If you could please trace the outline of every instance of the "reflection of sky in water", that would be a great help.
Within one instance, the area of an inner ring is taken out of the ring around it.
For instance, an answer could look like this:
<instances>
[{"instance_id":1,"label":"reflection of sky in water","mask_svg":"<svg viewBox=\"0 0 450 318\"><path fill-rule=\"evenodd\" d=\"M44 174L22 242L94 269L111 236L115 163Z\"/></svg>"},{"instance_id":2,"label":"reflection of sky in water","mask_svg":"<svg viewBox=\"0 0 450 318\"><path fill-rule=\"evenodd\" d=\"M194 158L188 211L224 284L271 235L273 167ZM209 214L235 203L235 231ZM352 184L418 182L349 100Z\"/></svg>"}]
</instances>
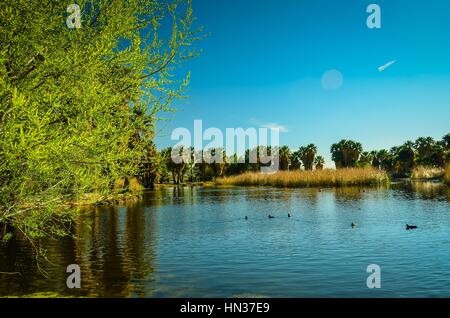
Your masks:
<instances>
[{"instance_id":1,"label":"reflection of sky in water","mask_svg":"<svg viewBox=\"0 0 450 318\"><path fill-rule=\"evenodd\" d=\"M19 240L2 249L0 256L0 271L22 271L22 276L1 277L0 294L25 294L37 292L61 292L71 295L152 297L253 296L286 296L290 297L329 296L450 296L450 278L447 272L450 267L450 216L448 188L438 185L420 183L406 186L393 184L392 190L380 189L363 192L356 188L324 189L321 193L316 189L202 189L198 188L164 189L149 194L144 202L120 208L104 207L87 214L84 224L76 226L74 233L82 239L78 241L49 242L47 254L54 265L47 265L49 279L44 279L33 270L31 252ZM78 291L65 290L65 266L72 263L81 264L83 274L82 289ZM370 290L366 288L367 266L374 263L382 267L382 290ZM405 231L405 223L419 225L417 231ZM350 225L353 221L359 226L353 230ZM268 220L269 213L277 218Z\"/></svg>"}]
</instances>

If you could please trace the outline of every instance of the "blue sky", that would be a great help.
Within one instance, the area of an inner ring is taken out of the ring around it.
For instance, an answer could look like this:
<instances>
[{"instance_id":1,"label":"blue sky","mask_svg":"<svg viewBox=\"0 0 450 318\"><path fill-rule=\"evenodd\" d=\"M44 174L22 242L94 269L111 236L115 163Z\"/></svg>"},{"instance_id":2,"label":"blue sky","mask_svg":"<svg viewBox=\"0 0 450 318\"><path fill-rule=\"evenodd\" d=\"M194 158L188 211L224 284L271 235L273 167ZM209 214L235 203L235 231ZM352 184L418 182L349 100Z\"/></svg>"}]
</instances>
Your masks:
<instances>
[{"instance_id":1,"label":"blue sky","mask_svg":"<svg viewBox=\"0 0 450 318\"><path fill-rule=\"evenodd\" d=\"M450 131L450 2L445 0L411 1L316 0L312 1L290 0L192 0L198 25L203 25L208 37L196 45L204 51L200 57L187 63L192 75L188 101L178 102L179 112L168 115L172 120L159 123L158 147L163 147L175 144L170 138L171 130L177 127L192 129L194 119L202 119L204 127L230 128L239 127L260 127L275 124L285 128L280 137L281 143L296 149L301 145L315 143L330 165L329 149L331 144L345 138L360 141L366 150L387 148L421 136L440 138ZM382 29L370 29L366 26L367 6L373 2L381 6ZM331 91L323 88L322 76L329 70L338 70L343 76L342 86ZM397 61L383 72L377 71L379 67L393 60Z\"/></svg>"}]
</instances>

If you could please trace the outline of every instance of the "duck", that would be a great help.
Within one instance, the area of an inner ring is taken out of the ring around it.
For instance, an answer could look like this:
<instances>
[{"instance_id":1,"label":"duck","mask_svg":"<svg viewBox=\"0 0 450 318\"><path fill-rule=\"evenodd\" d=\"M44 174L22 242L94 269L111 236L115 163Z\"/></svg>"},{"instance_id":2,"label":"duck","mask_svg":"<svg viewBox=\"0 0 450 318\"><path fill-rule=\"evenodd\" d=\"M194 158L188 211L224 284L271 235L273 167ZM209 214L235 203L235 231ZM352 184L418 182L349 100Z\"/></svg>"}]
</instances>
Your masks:
<instances>
[{"instance_id":1,"label":"duck","mask_svg":"<svg viewBox=\"0 0 450 318\"><path fill-rule=\"evenodd\" d=\"M357 227L357 223L356 225L353 221L351 224L352 229L353 228Z\"/></svg>"},{"instance_id":2,"label":"duck","mask_svg":"<svg viewBox=\"0 0 450 318\"><path fill-rule=\"evenodd\" d=\"M288 218L291 218L291 214L289 212L288 214Z\"/></svg>"},{"instance_id":3,"label":"duck","mask_svg":"<svg viewBox=\"0 0 450 318\"><path fill-rule=\"evenodd\" d=\"M406 224L406 230L409 230L418 229L418 227L413 225L410 225Z\"/></svg>"},{"instance_id":4,"label":"duck","mask_svg":"<svg viewBox=\"0 0 450 318\"><path fill-rule=\"evenodd\" d=\"M245 220L248 220L248 218L249 217L245 216Z\"/></svg>"},{"instance_id":5,"label":"duck","mask_svg":"<svg viewBox=\"0 0 450 318\"><path fill-rule=\"evenodd\" d=\"M270 219L275 218L275 217L269 214L268 217Z\"/></svg>"}]
</instances>

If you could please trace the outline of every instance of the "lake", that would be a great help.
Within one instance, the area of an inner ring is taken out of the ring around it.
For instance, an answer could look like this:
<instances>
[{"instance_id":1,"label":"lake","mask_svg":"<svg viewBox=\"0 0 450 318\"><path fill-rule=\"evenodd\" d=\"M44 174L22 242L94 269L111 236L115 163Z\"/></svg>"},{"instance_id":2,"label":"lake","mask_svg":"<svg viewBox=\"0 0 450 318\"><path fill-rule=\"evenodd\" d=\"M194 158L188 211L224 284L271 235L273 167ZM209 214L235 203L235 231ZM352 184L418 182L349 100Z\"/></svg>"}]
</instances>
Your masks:
<instances>
[{"instance_id":1,"label":"lake","mask_svg":"<svg viewBox=\"0 0 450 318\"><path fill-rule=\"evenodd\" d=\"M0 274L0 296L19 296L42 293L49 295L105 297L450 297L450 189L440 184L399 182L385 188L297 189L250 188L165 188L146 193L141 201L123 206L105 206L89 208L73 229L73 234L79 239L70 238L45 243L48 261L39 262L46 276L37 268L32 249L27 243L16 238L0 249L0 272L17 272L21 274ZM66 284L66 267L70 264L79 264L81 268L82 289L67 289ZM365 271L371 263L381 267L381 289L369 289L365 283L369 274ZM405 224L417 225L419 229L406 231ZM276 217L269 220L268 213Z\"/></svg>"}]
</instances>

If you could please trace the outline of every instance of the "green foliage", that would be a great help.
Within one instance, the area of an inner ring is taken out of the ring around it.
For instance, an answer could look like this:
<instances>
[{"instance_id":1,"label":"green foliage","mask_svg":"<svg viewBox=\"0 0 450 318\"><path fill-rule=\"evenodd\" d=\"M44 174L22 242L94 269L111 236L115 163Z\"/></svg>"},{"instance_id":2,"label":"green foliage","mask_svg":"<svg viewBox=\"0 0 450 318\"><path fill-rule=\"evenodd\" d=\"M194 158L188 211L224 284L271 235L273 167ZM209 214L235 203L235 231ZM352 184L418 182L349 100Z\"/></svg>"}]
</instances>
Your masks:
<instances>
[{"instance_id":1,"label":"green foliage","mask_svg":"<svg viewBox=\"0 0 450 318\"><path fill-rule=\"evenodd\" d=\"M361 143L350 140L341 140L340 142L332 145L331 148L332 160L335 162L336 168L341 168L356 167L361 153L363 152L363 149Z\"/></svg>"},{"instance_id":2,"label":"green foliage","mask_svg":"<svg viewBox=\"0 0 450 318\"><path fill-rule=\"evenodd\" d=\"M307 147L303 146L299 148L299 152L298 154L299 158L303 164L305 170L313 170L313 165L317 151L317 147L313 144L309 144Z\"/></svg>"},{"instance_id":3,"label":"green foliage","mask_svg":"<svg viewBox=\"0 0 450 318\"><path fill-rule=\"evenodd\" d=\"M288 146L282 146L279 150L279 156L280 166L280 170L285 171L289 169L290 160L291 152Z\"/></svg>"},{"instance_id":4,"label":"green foliage","mask_svg":"<svg viewBox=\"0 0 450 318\"><path fill-rule=\"evenodd\" d=\"M356 165L359 167L368 167L372 166L373 159L373 154L369 152L365 152L361 153L360 157Z\"/></svg>"},{"instance_id":5,"label":"green foliage","mask_svg":"<svg viewBox=\"0 0 450 318\"><path fill-rule=\"evenodd\" d=\"M323 170L325 164L325 160L324 157L320 156L317 156L314 161L314 163L316 170Z\"/></svg>"},{"instance_id":6,"label":"green foliage","mask_svg":"<svg viewBox=\"0 0 450 318\"><path fill-rule=\"evenodd\" d=\"M157 179L158 173L154 168L159 162L152 141L155 134L155 123L160 112L174 111L173 102L182 97L182 92L188 83L189 74L179 80L173 79L177 64L195 55L190 46L198 37L192 30L193 17L190 1L175 0L171 2L151 0L121 1L89 0L77 1L82 10L82 29L69 29L65 24L66 1L49 0L5 0L0 3L0 130L0 223L15 223L30 239L63 234L55 227L58 223L54 217L65 217L55 212L61 203L73 200L88 192L111 193L115 179L142 176L149 185Z\"/></svg>"}]
</instances>

